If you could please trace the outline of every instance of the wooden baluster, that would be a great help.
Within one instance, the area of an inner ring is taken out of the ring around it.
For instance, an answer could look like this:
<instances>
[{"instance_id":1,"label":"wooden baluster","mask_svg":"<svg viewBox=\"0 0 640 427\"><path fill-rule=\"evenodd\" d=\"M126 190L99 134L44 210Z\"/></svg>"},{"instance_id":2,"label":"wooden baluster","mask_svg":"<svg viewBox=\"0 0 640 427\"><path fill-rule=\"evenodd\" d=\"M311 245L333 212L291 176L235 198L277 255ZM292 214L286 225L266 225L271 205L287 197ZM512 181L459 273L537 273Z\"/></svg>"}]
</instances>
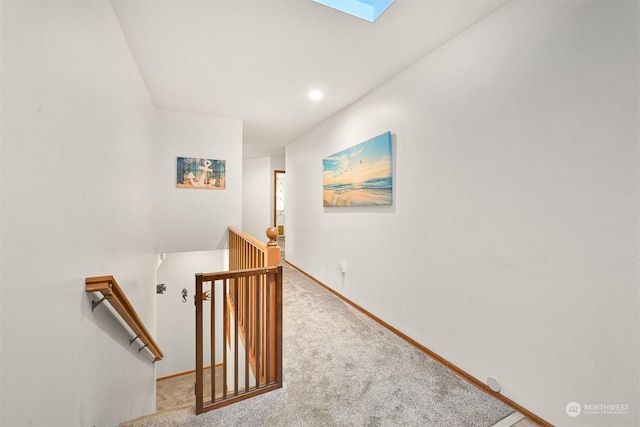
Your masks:
<instances>
[{"instance_id":1,"label":"wooden baluster","mask_svg":"<svg viewBox=\"0 0 640 427\"><path fill-rule=\"evenodd\" d=\"M224 335L227 339L228 344L230 347L230 321L227 300L228 289L226 279L223 283L223 323ZM223 336L223 400L227 400L227 392L228 386L227 381L228 365L228 361L227 350L225 346L225 339ZM229 286L235 286L234 282L238 279L231 279L233 283Z\"/></svg>"},{"instance_id":2,"label":"wooden baluster","mask_svg":"<svg viewBox=\"0 0 640 427\"><path fill-rule=\"evenodd\" d=\"M233 353L234 359L233 363L234 375L234 387L235 391L234 395L237 396L239 391L238 370L238 363L239 341L239 321L238 323L239 315L238 313L239 309L239 303L238 288L242 286L244 280L241 280L239 285L236 281L236 288L234 294L234 349Z\"/></svg>"},{"instance_id":3,"label":"wooden baluster","mask_svg":"<svg viewBox=\"0 0 640 427\"><path fill-rule=\"evenodd\" d=\"M275 350L276 356L276 360L275 365L277 386L278 388L282 387L283 351L283 269L282 265L278 265L276 274L275 285L276 296L275 297L275 305L276 329L275 334L276 346Z\"/></svg>"},{"instance_id":4,"label":"wooden baluster","mask_svg":"<svg viewBox=\"0 0 640 427\"><path fill-rule=\"evenodd\" d=\"M215 325L216 323L216 302L215 281L211 281L210 301L211 303L210 326L211 330L210 357L211 363L211 390L212 396L211 401L215 403L215 392L216 388L215 373L216 337ZM224 337L222 337L222 347L224 351ZM223 279L224 286L226 287L226 283L227 279ZM224 297L223 300L224 303Z\"/></svg>"},{"instance_id":5,"label":"wooden baluster","mask_svg":"<svg viewBox=\"0 0 640 427\"><path fill-rule=\"evenodd\" d=\"M249 338L247 333L250 322L249 317L250 311L246 308L249 304L249 297L250 293L248 288L250 284L250 280L244 283L246 287L244 290L244 295L243 304L245 307L245 311L243 316L244 320L245 342L245 353L244 357L245 363L244 369L245 381L245 386L244 391L245 393L249 391L249 368L250 364L249 349Z\"/></svg>"},{"instance_id":6,"label":"wooden baluster","mask_svg":"<svg viewBox=\"0 0 640 427\"><path fill-rule=\"evenodd\" d=\"M199 414L203 412L203 338L202 287L202 275L196 275L196 290L195 297L196 311L196 364L196 414Z\"/></svg>"},{"instance_id":7,"label":"wooden baluster","mask_svg":"<svg viewBox=\"0 0 640 427\"><path fill-rule=\"evenodd\" d=\"M255 334L254 351L256 363L255 364L256 388L260 388L260 381L263 370L262 369L262 364L264 359L262 351L260 328L261 328L261 310L260 312L261 302L260 291L263 284L263 276L259 276L255 291L254 297L256 302L256 318L254 336Z\"/></svg>"}]
</instances>

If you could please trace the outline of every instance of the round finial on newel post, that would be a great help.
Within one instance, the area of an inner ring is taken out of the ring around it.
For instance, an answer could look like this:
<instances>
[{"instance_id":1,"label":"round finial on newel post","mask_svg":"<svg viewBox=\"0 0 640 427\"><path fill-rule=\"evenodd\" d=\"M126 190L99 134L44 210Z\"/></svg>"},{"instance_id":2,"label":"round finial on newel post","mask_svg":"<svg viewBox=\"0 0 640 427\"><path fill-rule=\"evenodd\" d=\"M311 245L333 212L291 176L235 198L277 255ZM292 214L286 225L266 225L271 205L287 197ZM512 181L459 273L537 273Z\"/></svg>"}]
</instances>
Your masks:
<instances>
[{"instance_id":1,"label":"round finial on newel post","mask_svg":"<svg viewBox=\"0 0 640 427\"><path fill-rule=\"evenodd\" d=\"M268 227L266 230L266 234L270 241L266 244L269 246L277 246L277 242L276 239L278 235L278 230L277 228L272 226L273 227Z\"/></svg>"}]
</instances>

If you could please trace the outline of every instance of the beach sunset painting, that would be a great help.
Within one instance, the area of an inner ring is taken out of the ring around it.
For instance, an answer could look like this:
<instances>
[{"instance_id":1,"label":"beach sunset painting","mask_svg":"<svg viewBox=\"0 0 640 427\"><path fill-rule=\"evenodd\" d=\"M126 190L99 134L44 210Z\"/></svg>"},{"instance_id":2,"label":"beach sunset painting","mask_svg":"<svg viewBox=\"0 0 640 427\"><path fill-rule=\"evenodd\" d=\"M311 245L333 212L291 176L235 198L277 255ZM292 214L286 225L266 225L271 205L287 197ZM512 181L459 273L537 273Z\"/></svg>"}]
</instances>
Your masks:
<instances>
[{"instance_id":1,"label":"beach sunset painting","mask_svg":"<svg viewBox=\"0 0 640 427\"><path fill-rule=\"evenodd\" d=\"M391 132L387 132L323 159L323 207L368 206L383 206L392 204L392 146Z\"/></svg>"}]
</instances>

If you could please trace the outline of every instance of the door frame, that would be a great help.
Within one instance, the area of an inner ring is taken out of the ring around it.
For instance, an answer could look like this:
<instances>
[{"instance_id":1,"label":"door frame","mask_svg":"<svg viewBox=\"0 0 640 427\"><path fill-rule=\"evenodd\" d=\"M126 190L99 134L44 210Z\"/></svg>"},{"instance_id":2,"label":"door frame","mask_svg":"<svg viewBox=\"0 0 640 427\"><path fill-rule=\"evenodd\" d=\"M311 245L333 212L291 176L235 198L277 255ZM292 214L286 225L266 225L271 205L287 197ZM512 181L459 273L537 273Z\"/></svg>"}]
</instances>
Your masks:
<instances>
[{"instance_id":1,"label":"door frame","mask_svg":"<svg viewBox=\"0 0 640 427\"><path fill-rule=\"evenodd\" d=\"M273 226L277 228L276 204L277 184L277 180L278 174L283 173L281 174L286 174L286 170L274 170L273 180L273 217L272 215L273 221Z\"/></svg>"}]
</instances>

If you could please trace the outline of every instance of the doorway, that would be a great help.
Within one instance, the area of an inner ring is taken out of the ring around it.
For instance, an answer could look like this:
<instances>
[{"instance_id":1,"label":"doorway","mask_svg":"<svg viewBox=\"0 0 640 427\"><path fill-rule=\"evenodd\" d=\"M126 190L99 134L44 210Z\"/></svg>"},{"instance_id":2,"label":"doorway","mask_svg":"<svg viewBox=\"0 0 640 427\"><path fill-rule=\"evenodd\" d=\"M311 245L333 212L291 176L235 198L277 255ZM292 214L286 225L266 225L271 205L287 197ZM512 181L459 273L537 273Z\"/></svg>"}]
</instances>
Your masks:
<instances>
[{"instance_id":1,"label":"doorway","mask_svg":"<svg viewBox=\"0 0 640 427\"><path fill-rule=\"evenodd\" d=\"M284 170L274 170L274 186L273 215L273 226L277 228L278 232L277 240L281 250L281 256L284 260L285 232L285 191L286 183Z\"/></svg>"}]
</instances>

